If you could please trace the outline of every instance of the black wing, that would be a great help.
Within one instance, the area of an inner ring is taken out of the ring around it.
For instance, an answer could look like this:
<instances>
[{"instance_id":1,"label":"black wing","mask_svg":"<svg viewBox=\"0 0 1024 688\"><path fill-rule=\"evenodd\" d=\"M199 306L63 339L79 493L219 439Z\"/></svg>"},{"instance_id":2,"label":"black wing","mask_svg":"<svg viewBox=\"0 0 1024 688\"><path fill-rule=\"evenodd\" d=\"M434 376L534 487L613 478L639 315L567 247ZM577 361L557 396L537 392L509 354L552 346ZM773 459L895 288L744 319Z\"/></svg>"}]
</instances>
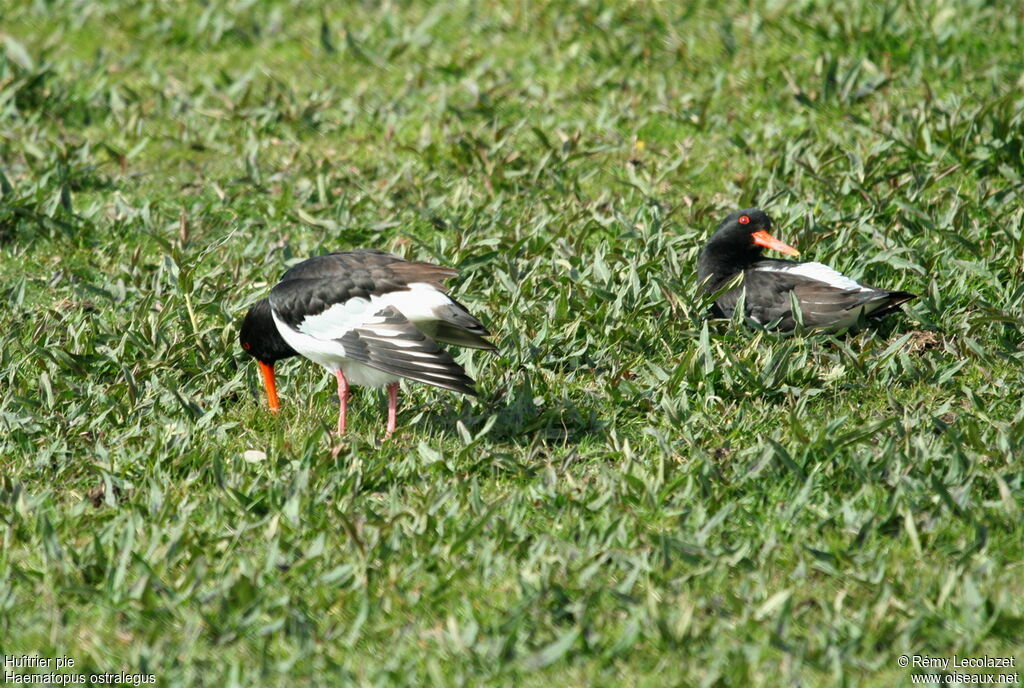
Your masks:
<instances>
[{"instance_id":1,"label":"black wing","mask_svg":"<svg viewBox=\"0 0 1024 688\"><path fill-rule=\"evenodd\" d=\"M902 303L915 297L908 292L890 291L868 288L863 290L839 288L814 279L781 271L747 270L741 286L722 295L716 302L720 314L731 318L741 294L745 291L745 314L761 324L767 324L779 320L778 328L791 331L796 325L792 307L794 298L801 312L803 323L806 327L827 327L849 318L851 310L861 307L866 315L883 315L893 311Z\"/></svg>"}]
</instances>

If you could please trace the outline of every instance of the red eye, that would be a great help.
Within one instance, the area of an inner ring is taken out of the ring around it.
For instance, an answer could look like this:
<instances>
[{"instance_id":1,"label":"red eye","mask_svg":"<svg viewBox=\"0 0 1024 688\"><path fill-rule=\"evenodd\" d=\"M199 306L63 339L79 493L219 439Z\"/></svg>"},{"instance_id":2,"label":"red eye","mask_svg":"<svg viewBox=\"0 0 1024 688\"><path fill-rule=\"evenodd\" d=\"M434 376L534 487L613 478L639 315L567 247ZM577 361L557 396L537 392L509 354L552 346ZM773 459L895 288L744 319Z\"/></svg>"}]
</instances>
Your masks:
<instances>
[{"instance_id":1,"label":"red eye","mask_svg":"<svg viewBox=\"0 0 1024 688\"><path fill-rule=\"evenodd\" d=\"M740 217L739 216L738 222L741 224L749 224L750 220L749 216L744 215Z\"/></svg>"},{"instance_id":2,"label":"red eye","mask_svg":"<svg viewBox=\"0 0 1024 688\"><path fill-rule=\"evenodd\" d=\"M241 344L242 348L247 351L250 350L251 346L251 344L247 342Z\"/></svg>"}]
</instances>

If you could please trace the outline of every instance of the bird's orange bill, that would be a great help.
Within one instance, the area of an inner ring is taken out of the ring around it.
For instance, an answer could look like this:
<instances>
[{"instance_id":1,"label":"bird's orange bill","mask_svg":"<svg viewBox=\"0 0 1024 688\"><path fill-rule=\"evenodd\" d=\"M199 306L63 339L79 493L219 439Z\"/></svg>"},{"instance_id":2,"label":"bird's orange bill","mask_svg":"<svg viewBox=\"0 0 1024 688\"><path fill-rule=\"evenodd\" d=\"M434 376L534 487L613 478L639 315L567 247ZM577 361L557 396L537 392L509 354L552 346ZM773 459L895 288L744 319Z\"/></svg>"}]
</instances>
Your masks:
<instances>
[{"instance_id":1,"label":"bird's orange bill","mask_svg":"<svg viewBox=\"0 0 1024 688\"><path fill-rule=\"evenodd\" d=\"M274 369L274 365L258 361L263 378L270 410L275 413L279 410L279 403L276 389Z\"/></svg>"},{"instance_id":2,"label":"bird's orange bill","mask_svg":"<svg viewBox=\"0 0 1024 688\"><path fill-rule=\"evenodd\" d=\"M766 230L761 230L752 234L755 244L767 248L778 251L784 254L798 256L799 252L794 248L788 245L771 235Z\"/></svg>"}]
</instances>

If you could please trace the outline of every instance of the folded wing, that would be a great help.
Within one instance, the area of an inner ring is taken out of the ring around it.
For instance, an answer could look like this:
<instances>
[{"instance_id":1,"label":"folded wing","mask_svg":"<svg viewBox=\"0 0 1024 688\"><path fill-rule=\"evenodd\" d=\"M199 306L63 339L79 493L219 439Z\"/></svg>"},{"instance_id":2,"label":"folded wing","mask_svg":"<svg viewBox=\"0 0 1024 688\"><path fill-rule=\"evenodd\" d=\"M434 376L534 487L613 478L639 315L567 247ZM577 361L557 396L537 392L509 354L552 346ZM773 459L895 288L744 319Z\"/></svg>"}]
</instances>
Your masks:
<instances>
[{"instance_id":1,"label":"folded wing","mask_svg":"<svg viewBox=\"0 0 1024 688\"><path fill-rule=\"evenodd\" d=\"M745 289L745 310L747 315L763 325L778 321L780 329L792 329L796 323L793 311L794 300L800 311L804 326L839 329L854 325L861 315L884 315L915 296L907 292L881 290L859 284L829 269L831 279L827 282L791 270L755 269L745 271L742 285L721 296L716 303L722 315L730 318Z\"/></svg>"},{"instance_id":2,"label":"folded wing","mask_svg":"<svg viewBox=\"0 0 1024 688\"><path fill-rule=\"evenodd\" d=\"M474 382L454 359L431 338L408 320L405 316L391 305L372 315L339 339L344 348L346 357L385 372L428 384L475 396Z\"/></svg>"}]
</instances>

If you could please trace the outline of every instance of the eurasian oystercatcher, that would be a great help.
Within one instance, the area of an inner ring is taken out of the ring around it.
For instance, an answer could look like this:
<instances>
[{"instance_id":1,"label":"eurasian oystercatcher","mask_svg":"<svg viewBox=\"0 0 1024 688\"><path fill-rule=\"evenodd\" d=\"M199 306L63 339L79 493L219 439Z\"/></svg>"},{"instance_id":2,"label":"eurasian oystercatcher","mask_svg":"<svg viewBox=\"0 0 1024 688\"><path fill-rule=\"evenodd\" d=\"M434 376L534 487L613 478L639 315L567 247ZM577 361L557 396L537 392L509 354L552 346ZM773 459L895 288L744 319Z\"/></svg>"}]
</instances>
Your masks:
<instances>
[{"instance_id":1,"label":"eurasian oystercatcher","mask_svg":"<svg viewBox=\"0 0 1024 688\"><path fill-rule=\"evenodd\" d=\"M474 381L439 343L492 351L497 348L484 338L491 334L466 308L447 295L441 282L458 274L455 269L424 262L411 262L379 250L351 250L313 257L289 269L267 297L251 307L241 326L240 345L259 362L271 410L278 410L274 371L276 361L299 354L321 365L336 377L340 405L337 433L345 433L349 385L387 386L389 399L386 439L396 428L398 380L404 378L475 396Z\"/></svg>"},{"instance_id":2,"label":"eurasian oystercatcher","mask_svg":"<svg viewBox=\"0 0 1024 688\"><path fill-rule=\"evenodd\" d=\"M799 319L794 314L794 304L798 307L803 326L835 331L854 326L864 316L879 317L898 310L901 304L915 298L915 294L903 291L891 291L863 285L818 262L798 262L761 257L764 247L797 257L800 252L769 234L773 224L767 214L758 208L735 211L721 223L704 247L698 259L697 272L703 293L714 293L726 287L739 273L743 273L742 284L720 295L714 304L718 316L731 317L743 293L745 314L759 324L773 325L782 330L794 330Z\"/></svg>"}]
</instances>

